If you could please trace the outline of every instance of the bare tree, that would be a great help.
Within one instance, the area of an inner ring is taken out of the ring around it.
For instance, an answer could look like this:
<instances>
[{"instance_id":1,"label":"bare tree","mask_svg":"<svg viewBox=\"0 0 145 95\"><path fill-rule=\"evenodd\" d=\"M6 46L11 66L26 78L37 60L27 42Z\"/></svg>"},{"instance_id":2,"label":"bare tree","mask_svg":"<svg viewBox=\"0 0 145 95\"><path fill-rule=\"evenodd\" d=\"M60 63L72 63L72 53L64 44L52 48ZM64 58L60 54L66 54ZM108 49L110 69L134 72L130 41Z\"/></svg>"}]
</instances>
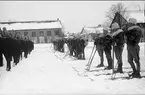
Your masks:
<instances>
[{"instance_id":1,"label":"bare tree","mask_svg":"<svg viewBox=\"0 0 145 95\"><path fill-rule=\"evenodd\" d=\"M114 17L116 12L120 13L125 19L128 19L129 17L129 13L127 7L124 7L126 6L122 3L116 3L118 4L113 4L110 8L106 14L106 18L107 18L106 22L104 22L105 27L106 26L110 25L110 24L112 21Z\"/></svg>"}]
</instances>

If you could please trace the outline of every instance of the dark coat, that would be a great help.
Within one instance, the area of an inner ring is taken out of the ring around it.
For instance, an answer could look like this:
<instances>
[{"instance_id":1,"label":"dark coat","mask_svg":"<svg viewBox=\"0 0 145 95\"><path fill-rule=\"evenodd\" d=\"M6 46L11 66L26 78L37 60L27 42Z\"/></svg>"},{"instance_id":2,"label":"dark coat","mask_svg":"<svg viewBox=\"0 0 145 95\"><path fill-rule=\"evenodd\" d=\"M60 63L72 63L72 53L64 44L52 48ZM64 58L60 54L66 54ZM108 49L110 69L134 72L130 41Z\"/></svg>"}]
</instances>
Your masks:
<instances>
[{"instance_id":1,"label":"dark coat","mask_svg":"<svg viewBox=\"0 0 145 95\"><path fill-rule=\"evenodd\" d=\"M129 27L127 31L126 30L125 34L127 38L127 44L129 45L133 45L134 46L138 44L139 44L141 37L143 36L141 28L138 26L134 25L130 27Z\"/></svg>"}]
</instances>

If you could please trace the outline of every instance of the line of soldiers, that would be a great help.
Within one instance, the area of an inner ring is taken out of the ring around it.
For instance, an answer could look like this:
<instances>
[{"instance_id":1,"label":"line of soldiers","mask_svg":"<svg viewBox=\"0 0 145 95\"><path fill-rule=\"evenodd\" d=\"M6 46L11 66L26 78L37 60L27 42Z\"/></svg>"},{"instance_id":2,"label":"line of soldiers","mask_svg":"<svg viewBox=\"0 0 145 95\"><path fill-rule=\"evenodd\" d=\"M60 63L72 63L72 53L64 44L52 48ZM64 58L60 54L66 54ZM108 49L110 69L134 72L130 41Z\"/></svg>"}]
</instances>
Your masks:
<instances>
[{"instance_id":1,"label":"line of soldiers","mask_svg":"<svg viewBox=\"0 0 145 95\"><path fill-rule=\"evenodd\" d=\"M70 52L70 56L73 56L77 58L78 59L85 59L85 52L84 52L86 45L87 47L88 41L89 40L82 38L84 37L74 37L72 38L68 38L66 41L66 43L68 47Z\"/></svg>"},{"instance_id":2,"label":"line of soldiers","mask_svg":"<svg viewBox=\"0 0 145 95\"><path fill-rule=\"evenodd\" d=\"M64 52L64 48L65 40L63 38L59 38L59 39L52 40L54 41L52 42L54 47L54 50L56 50L60 52Z\"/></svg>"},{"instance_id":3,"label":"line of soldiers","mask_svg":"<svg viewBox=\"0 0 145 95\"><path fill-rule=\"evenodd\" d=\"M140 75L140 59L139 54L140 48L139 43L142 36L143 36L142 31L140 27L136 25L137 21L136 19L132 18L130 18L129 21L128 25L127 23L127 28L123 29L120 29L119 25L116 22L112 24L111 30L110 34L109 32L108 34L106 29L103 30L105 31L103 35L98 35L94 42L94 45L96 45L96 49L98 50L98 53L100 57L101 61L99 65L96 67L103 67L104 65L103 60L104 62L103 52L105 52L108 64L108 66L104 69L109 69L107 70L113 69L113 60L111 56L111 52L112 48L111 48L113 45L113 50L115 54L115 58L117 59L117 63L118 65L117 70L116 70L113 72L119 73L123 73L122 67L123 65L122 58L122 54L124 47L125 42L127 45L128 61L133 71L134 72L130 75L133 77L138 78L142 77Z\"/></svg>"},{"instance_id":4,"label":"line of soldiers","mask_svg":"<svg viewBox=\"0 0 145 95\"><path fill-rule=\"evenodd\" d=\"M54 49L60 51L60 52L64 52L64 44L66 43L69 50L69 55L72 56L76 57L78 59L85 59L85 55L84 50L87 44L88 40L86 40L82 38L73 36L74 37L65 38L61 38L53 41Z\"/></svg>"},{"instance_id":5,"label":"line of soldiers","mask_svg":"<svg viewBox=\"0 0 145 95\"><path fill-rule=\"evenodd\" d=\"M23 54L24 52L24 57L27 58L28 54L32 53L31 52L34 48L34 43L27 38L22 37L22 35L17 35L17 33L15 34L13 32L9 32L5 29L7 28L3 28L3 30L0 29L0 45L1 43L0 50L0 67L4 66L3 65L3 54L5 58L7 63L6 63L7 65L6 70L9 71L11 70L11 62L13 58L15 65L17 65L18 64L21 59L22 61Z\"/></svg>"}]
</instances>

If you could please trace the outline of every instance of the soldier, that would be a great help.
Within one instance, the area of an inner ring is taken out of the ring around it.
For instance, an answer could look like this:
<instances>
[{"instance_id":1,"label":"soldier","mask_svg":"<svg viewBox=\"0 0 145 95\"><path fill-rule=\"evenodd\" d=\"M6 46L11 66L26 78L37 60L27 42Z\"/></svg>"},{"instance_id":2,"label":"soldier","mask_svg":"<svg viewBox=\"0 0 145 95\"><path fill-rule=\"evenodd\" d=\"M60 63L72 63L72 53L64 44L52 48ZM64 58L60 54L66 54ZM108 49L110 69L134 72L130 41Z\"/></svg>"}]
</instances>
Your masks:
<instances>
[{"instance_id":1,"label":"soldier","mask_svg":"<svg viewBox=\"0 0 145 95\"><path fill-rule=\"evenodd\" d=\"M5 26L4 28L3 26L2 37L7 38L8 38L8 32Z\"/></svg>"},{"instance_id":2,"label":"soldier","mask_svg":"<svg viewBox=\"0 0 145 95\"><path fill-rule=\"evenodd\" d=\"M104 50L102 38L100 38L104 35L99 35L95 40L94 45L96 45L96 48L100 57L100 64L96 67L103 67L104 65L104 58L103 54Z\"/></svg>"},{"instance_id":3,"label":"soldier","mask_svg":"<svg viewBox=\"0 0 145 95\"><path fill-rule=\"evenodd\" d=\"M119 23L114 22L116 23L113 23L111 29L113 40L113 46L115 54L115 56L117 60L118 67L116 71L114 72L119 73L117 72L122 73L123 73L122 68L123 63L122 60L122 54L124 46L124 34L122 28L121 30L118 24Z\"/></svg>"},{"instance_id":4,"label":"soldier","mask_svg":"<svg viewBox=\"0 0 145 95\"><path fill-rule=\"evenodd\" d=\"M12 30L12 38L15 39L16 39L16 31L14 30Z\"/></svg>"},{"instance_id":5,"label":"soldier","mask_svg":"<svg viewBox=\"0 0 145 95\"><path fill-rule=\"evenodd\" d=\"M15 37L16 37L17 40L20 40L20 33L16 33ZM26 37L25 40L27 39Z\"/></svg>"},{"instance_id":6,"label":"soldier","mask_svg":"<svg viewBox=\"0 0 145 95\"><path fill-rule=\"evenodd\" d=\"M97 67L103 67L104 65L103 61L104 62L103 52L105 52L108 64L108 66L104 69L109 69L107 70L112 69L112 65L111 50L112 39L111 37L108 33L108 30L105 28L103 28L103 32L105 33L99 35L96 39L94 44L96 45L96 49L98 50L98 53L100 57L101 62L100 63Z\"/></svg>"},{"instance_id":7,"label":"soldier","mask_svg":"<svg viewBox=\"0 0 145 95\"><path fill-rule=\"evenodd\" d=\"M109 33L106 35L105 36L103 39L104 44L103 42L104 52L105 52L108 64L108 65L105 69L109 70L112 69L112 61L111 52L112 46L111 48L112 44L112 38L110 34Z\"/></svg>"},{"instance_id":8,"label":"soldier","mask_svg":"<svg viewBox=\"0 0 145 95\"><path fill-rule=\"evenodd\" d=\"M133 77L138 78L142 77L140 75L140 58L139 56L140 46L138 45L140 40L143 35L140 27L136 25L137 20L133 18L130 18L129 20L129 24L127 25L128 27L126 32L125 30L125 34L127 42L128 59L129 64L130 63L132 70L133 68L133 73L130 75ZM136 68L134 63L134 62L136 63Z\"/></svg>"},{"instance_id":9,"label":"soldier","mask_svg":"<svg viewBox=\"0 0 145 95\"><path fill-rule=\"evenodd\" d=\"M5 32L4 32L6 28L4 26L1 31L1 35L4 39L5 37Z\"/></svg>"}]
</instances>

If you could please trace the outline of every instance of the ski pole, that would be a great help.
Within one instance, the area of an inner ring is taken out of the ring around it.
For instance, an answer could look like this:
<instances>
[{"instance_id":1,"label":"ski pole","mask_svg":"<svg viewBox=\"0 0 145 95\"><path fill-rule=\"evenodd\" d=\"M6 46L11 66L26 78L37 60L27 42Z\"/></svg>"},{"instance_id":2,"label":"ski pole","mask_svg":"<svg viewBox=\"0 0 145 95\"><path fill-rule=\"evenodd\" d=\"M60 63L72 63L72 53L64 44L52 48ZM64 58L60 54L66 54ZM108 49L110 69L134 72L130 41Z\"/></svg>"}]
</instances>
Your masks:
<instances>
[{"instance_id":1,"label":"ski pole","mask_svg":"<svg viewBox=\"0 0 145 95\"><path fill-rule=\"evenodd\" d=\"M86 66L88 66L90 62L93 52L95 48L95 46L94 44L92 51L88 62Z\"/></svg>"},{"instance_id":2,"label":"ski pole","mask_svg":"<svg viewBox=\"0 0 145 95\"><path fill-rule=\"evenodd\" d=\"M96 48L95 51L93 55L91 60L90 61L89 65L88 65L87 69L89 72L92 62L94 57L97 50Z\"/></svg>"}]
</instances>

